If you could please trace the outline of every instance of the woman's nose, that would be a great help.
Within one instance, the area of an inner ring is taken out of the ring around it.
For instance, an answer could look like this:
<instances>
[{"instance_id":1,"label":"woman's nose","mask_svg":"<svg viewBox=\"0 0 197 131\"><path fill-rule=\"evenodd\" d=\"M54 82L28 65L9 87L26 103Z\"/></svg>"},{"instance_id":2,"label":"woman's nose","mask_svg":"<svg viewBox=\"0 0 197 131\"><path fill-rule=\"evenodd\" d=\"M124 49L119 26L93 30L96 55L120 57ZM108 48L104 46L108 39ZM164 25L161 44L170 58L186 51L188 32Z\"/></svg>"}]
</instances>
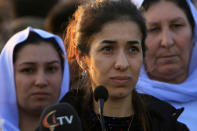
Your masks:
<instances>
[{"instance_id":1,"label":"woman's nose","mask_svg":"<svg viewBox=\"0 0 197 131\"><path fill-rule=\"evenodd\" d=\"M163 29L161 36L161 45L162 47L169 48L173 46L174 44L173 36L172 32L168 29Z\"/></svg>"},{"instance_id":2,"label":"woman's nose","mask_svg":"<svg viewBox=\"0 0 197 131\"><path fill-rule=\"evenodd\" d=\"M43 72L45 71L40 71L40 73L39 71L35 77L35 85L38 87L43 87L47 86L48 81L47 83L47 77L45 73Z\"/></svg>"},{"instance_id":3,"label":"woman's nose","mask_svg":"<svg viewBox=\"0 0 197 131\"><path fill-rule=\"evenodd\" d=\"M127 69L129 65L128 59L125 53L123 52L122 52L118 54L115 61L115 65L114 66L116 70L118 70L123 71Z\"/></svg>"}]
</instances>

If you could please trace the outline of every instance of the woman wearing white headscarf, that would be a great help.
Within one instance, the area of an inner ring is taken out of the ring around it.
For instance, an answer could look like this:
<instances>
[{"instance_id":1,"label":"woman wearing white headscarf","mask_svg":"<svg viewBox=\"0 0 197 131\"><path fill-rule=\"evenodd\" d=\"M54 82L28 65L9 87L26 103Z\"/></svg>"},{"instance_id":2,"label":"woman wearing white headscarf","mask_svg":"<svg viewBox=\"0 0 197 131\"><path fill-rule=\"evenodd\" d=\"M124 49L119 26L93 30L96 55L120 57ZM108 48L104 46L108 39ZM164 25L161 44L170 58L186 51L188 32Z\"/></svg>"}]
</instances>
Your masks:
<instances>
[{"instance_id":1,"label":"woman wearing white headscarf","mask_svg":"<svg viewBox=\"0 0 197 131\"><path fill-rule=\"evenodd\" d=\"M191 131L195 131L197 128L197 123L196 125L197 117L196 111L197 107L197 47L196 43L197 33L197 13L195 8L190 0L144 0L142 7L142 12L147 21L146 26L147 24L148 34L145 43L147 47L145 65L142 67L137 87L138 92L151 95L156 97L171 104L177 108L184 107L184 110L178 120L186 124Z\"/></svg>"},{"instance_id":2,"label":"woman wearing white headscarf","mask_svg":"<svg viewBox=\"0 0 197 131\"><path fill-rule=\"evenodd\" d=\"M39 116L44 108L49 105L57 103L67 92L69 89L69 69L68 64L66 60L66 54L62 40L58 36L54 35L42 30L29 27L24 30L15 34L6 44L1 53L0 58L0 117L3 131L19 131L25 130L24 124L26 124L28 131L33 130L39 121ZM36 39L39 39L40 41L36 43Z\"/></svg>"}]
</instances>

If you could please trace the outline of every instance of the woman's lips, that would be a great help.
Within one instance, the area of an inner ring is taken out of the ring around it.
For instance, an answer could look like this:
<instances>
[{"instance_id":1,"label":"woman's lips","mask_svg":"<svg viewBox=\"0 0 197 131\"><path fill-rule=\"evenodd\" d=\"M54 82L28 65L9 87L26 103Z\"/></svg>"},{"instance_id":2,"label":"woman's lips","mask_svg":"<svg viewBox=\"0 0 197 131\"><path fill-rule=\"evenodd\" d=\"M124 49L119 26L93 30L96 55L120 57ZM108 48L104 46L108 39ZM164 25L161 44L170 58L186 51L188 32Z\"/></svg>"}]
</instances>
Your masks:
<instances>
[{"instance_id":1,"label":"woman's lips","mask_svg":"<svg viewBox=\"0 0 197 131\"><path fill-rule=\"evenodd\" d=\"M49 96L49 93L43 92L36 92L31 94L33 95L31 96L38 98L45 98Z\"/></svg>"},{"instance_id":2,"label":"woman's lips","mask_svg":"<svg viewBox=\"0 0 197 131\"><path fill-rule=\"evenodd\" d=\"M164 56L159 56L159 58L167 58L176 57L178 55L162 55Z\"/></svg>"},{"instance_id":3,"label":"woman's lips","mask_svg":"<svg viewBox=\"0 0 197 131\"><path fill-rule=\"evenodd\" d=\"M164 56L160 56L159 55L158 60L167 61L172 61L177 60L178 56L176 55L166 55Z\"/></svg>"},{"instance_id":4,"label":"woman's lips","mask_svg":"<svg viewBox=\"0 0 197 131\"><path fill-rule=\"evenodd\" d=\"M132 78L125 76L114 76L116 77L111 77L112 82L113 82L117 84L123 85L128 83L128 81Z\"/></svg>"}]
</instances>

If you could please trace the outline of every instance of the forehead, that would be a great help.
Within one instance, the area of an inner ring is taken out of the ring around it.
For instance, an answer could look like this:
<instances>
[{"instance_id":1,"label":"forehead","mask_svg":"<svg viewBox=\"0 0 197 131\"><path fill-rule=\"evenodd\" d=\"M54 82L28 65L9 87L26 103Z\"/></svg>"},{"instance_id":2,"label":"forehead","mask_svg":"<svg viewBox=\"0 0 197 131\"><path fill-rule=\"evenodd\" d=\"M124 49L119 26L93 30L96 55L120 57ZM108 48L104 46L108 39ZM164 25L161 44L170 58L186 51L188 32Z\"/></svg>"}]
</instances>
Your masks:
<instances>
[{"instance_id":1,"label":"forehead","mask_svg":"<svg viewBox=\"0 0 197 131\"><path fill-rule=\"evenodd\" d=\"M59 58L58 54L56 50L52 45L47 43L42 42L38 44L30 44L26 45L19 50L17 54L16 63L18 62L33 61L41 62L42 60L42 62L47 61L45 62L50 61L55 59L59 59Z\"/></svg>"},{"instance_id":2,"label":"forehead","mask_svg":"<svg viewBox=\"0 0 197 131\"><path fill-rule=\"evenodd\" d=\"M147 11L143 12L144 15L148 23L149 22L153 22L156 21L154 22L165 20L171 20L175 18L182 18L187 20L187 18L185 12L178 6L173 2L167 1L162 1L155 3L152 5L150 7Z\"/></svg>"},{"instance_id":3,"label":"forehead","mask_svg":"<svg viewBox=\"0 0 197 131\"><path fill-rule=\"evenodd\" d=\"M116 40L121 39L125 40L130 39L140 39L142 38L142 34L140 29L137 23L133 21L129 20L123 20L125 21L117 20L116 21L112 21L105 24L103 26L101 30L101 31L94 35L94 38L99 39L111 39Z\"/></svg>"}]
</instances>

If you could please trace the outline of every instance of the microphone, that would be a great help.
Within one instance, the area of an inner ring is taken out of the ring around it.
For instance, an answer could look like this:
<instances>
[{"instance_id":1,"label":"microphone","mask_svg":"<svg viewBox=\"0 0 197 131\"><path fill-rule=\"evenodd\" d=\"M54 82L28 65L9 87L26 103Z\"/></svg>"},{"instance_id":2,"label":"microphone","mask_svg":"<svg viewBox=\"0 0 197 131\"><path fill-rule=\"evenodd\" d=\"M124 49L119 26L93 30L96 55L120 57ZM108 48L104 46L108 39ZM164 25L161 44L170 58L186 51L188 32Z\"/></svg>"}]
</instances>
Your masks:
<instances>
[{"instance_id":1,"label":"microphone","mask_svg":"<svg viewBox=\"0 0 197 131\"><path fill-rule=\"evenodd\" d=\"M94 91L94 96L95 100L99 103L99 110L100 116L100 120L102 131L105 131L105 127L103 113L104 102L107 100L108 96L108 92L106 88L103 86L101 85L97 87L96 88Z\"/></svg>"},{"instance_id":2,"label":"microphone","mask_svg":"<svg viewBox=\"0 0 197 131\"><path fill-rule=\"evenodd\" d=\"M56 104L48 107L44 109L44 110L41 115L41 119L38 128L34 131L82 131L81 122L79 117L76 111L70 104L66 103L59 103L61 104Z\"/></svg>"}]
</instances>

